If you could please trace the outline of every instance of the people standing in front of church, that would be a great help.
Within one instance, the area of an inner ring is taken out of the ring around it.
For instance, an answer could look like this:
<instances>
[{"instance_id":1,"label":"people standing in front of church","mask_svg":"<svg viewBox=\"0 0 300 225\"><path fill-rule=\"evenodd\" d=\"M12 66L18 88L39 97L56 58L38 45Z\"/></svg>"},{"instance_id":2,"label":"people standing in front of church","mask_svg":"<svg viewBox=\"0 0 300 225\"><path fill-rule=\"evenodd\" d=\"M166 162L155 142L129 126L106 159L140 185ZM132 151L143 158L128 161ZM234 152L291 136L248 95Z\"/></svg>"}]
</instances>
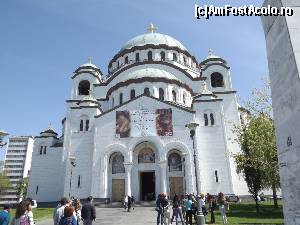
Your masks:
<instances>
[{"instance_id":1,"label":"people standing in front of church","mask_svg":"<svg viewBox=\"0 0 300 225\"><path fill-rule=\"evenodd\" d=\"M89 202L83 205L81 215L83 220L83 224L86 225L92 225L92 222L95 221L96 217L96 212L95 207L93 203L93 198L94 197L90 196L87 199L88 201Z\"/></svg>"},{"instance_id":2,"label":"people standing in front of church","mask_svg":"<svg viewBox=\"0 0 300 225\"><path fill-rule=\"evenodd\" d=\"M64 209L67 205L69 201L70 200L65 197L61 198L60 202L56 208L54 209L53 216L54 225L59 225L60 219L63 217L64 213Z\"/></svg>"},{"instance_id":3,"label":"people standing in front of church","mask_svg":"<svg viewBox=\"0 0 300 225\"><path fill-rule=\"evenodd\" d=\"M211 195L208 192L207 195L207 204L208 202L209 211L211 214L211 224L215 223L215 216L214 212L216 208L216 206L217 206L215 197Z\"/></svg>"},{"instance_id":4,"label":"people standing in front of church","mask_svg":"<svg viewBox=\"0 0 300 225\"><path fill-rule=\"evenodd\" d=\"M159 224L163 225L164 221L165 208L168 207L168 201L166 197L166 194L162 193L163 194L159 194L156 202L156 210L158 214L157 215L157 225L159 225Z\"/></svg>"},{"instance_id":5,"label":"people standing in front of church","mask_svg":"<svg viewBox=\"0 0 300 225\"><path fill-rule=\"evenodd\" d=\"M73 205L76 218L77 222L77 225L79 225L82 219L81 216L81 208L80 199L74 199L73 203L72 203Z\"/></svg>"},{"instance_id":6,"label":"people standing in front of church","mask_svg":"<svg viewBox=\"0 0 300 225\"><path fill-rule=\"evenodd\" d=\"M226 201L224 194L221 191L218 195L218 203L220 210L223 223L223 224L227 224L228 222L226 215L225 207Z\"/></svg>"},{"instance_id":7,"label":"people standing in front of church","mask_svg":"<svg viewBox=\"0 0 300 225\"><path fill-rule=\"evenodd\" d=\"M131 196L128 196L127 199L128 199L127 208L127 212L130 212L130 210L132 206L132 200Z\"/></svg>"},{"instance_id":8,"label":"people standing in front of church","mask_svg":"<svg viewBox=\"0 0 300 225\"><path fill-rule=\"evenodd\" d=\"M5 204L2 211L0 213L0 225L8 225L10 221L10 213L12 209L12 205L10 204Z\"/></svg>"},{"instance_id":9,"label":"people standing in front of church","mask_svg":"<svg viewBox=\"0 0 300 225\"><path fill-rule=\"evenodd\" d=\"M171 225L173 222L174 216L175 218L176 225L178 225L178 216L180 216L181 222L184 225L184 221L182 217L182 214L180 202L179 198L177 194L175 194L173 200L173 213L171 221Z\"/></svg>"},{"instance_id":10,"label":"people standing in front of church","mask_svg":"<svg viewBox=\"0 0 300 225\"><path fill-rule=\"evenodd\" d=\"M192 225L192 214L193 216L192 208L192 204L193 204L192 200L192 196L191 194L187 197L189 198L185 201L186 217L186 224L188 225L188 224Z\"/></svg>"}]
</instances>

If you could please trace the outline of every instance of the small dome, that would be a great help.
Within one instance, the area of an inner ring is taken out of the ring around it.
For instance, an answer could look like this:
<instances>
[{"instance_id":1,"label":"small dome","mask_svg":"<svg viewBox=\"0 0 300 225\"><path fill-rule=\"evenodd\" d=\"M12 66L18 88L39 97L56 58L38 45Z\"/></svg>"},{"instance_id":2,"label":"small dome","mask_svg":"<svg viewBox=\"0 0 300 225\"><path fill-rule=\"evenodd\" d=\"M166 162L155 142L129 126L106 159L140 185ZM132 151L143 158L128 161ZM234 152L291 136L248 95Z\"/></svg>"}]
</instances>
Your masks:
<instances>
[{"instance_id":1,"label":"small dome","mask_svg":"<svg viewBox=\"0 0 300 225\"><path fill-rule=\"evenodd\" d=\"M127 42L124 45L121 49L121 51L127 49L129 49L135 46L143 46L148 44L159 45L163 44L172 47L177 47L181 49L186 51L187 49L177 40L173 38L168 35L157 33L147 33L145 34L139 35L131 39Z\"/></svg>"},{"instance_id":2,"label":"small dome","mask_svg":"<svg viewBox=\"0 0 300 225\"><path fill-rule=\"evenodd\" d=\"M208 55L205 59L205 60L210 59L220 59L222 58L218 56L213 54L213 52L210 48Z\"/></svg>"},{"instance_id":3,"label":"small dome","mask_svg":"<svg viewBox=\"0 0 300 225\"><path fill-rule=\"evenodd\" d=\"M178 80L174 75L166 71L160 69L154 68L146 68L142 69L136 70L135 71L128 73L130 74L124 75L125 80L136 79L148 77L159 78L163 78L175 80Z\"/></svg>"},{"instance_id":4,"label":"small dome","mask_svg":"<svg viewBox=\"0 0 300 225\"><path fill-rule=\"evenodd\" d=\"M53 129L51 126L51 125L39 134L43 137L56 137L58 135Z\"/></svg>"},{"instance_id":5,"label":"small dome","mask_svg":"<svg viewBox=\"0 0 300 225\"><path fill-rule=\"evenodd\" d=\"M92 58L89 58L87 63L85 63L81 65L77 68L75 72L84 71L95 71L95 70L100 72L101 73L99 68L96 65L92 64L91 59Z\"/></svg>"}]
</instances>

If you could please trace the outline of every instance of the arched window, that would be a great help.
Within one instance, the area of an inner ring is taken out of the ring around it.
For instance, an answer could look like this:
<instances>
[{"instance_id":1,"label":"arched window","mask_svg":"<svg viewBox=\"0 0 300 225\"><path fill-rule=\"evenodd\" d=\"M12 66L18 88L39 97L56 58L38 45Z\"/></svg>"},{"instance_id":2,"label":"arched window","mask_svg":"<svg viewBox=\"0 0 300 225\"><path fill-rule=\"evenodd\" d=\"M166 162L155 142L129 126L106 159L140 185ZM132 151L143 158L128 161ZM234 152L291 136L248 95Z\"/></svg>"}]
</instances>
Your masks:
<instances>
[{"instance_id":1,"label":"arched window","mask_svg":"<svg viewBox=\"0 0 300 225\"><path fill-rule=\"evenodd\" d=\"M165 52L160 52L161 61L165 61Z\"/></svg>"},{"instance_id":2,"label":"arched window","mask_svg":"<svg viewBox=\"0 0 300 225\"><path fill-rule=\"evenodd\" d=\"M152 61L153 60L152 55L152 51L148 51L148 61Z\"/></svg>"},{"instance_id":3,"label":"arched window","mask_svg":"<svg viewBox=\"0 0 300 225\"><path fill-rule=\"evenodd\" d=\"M48 153L47 152L47 146L44 146L44 154Z\"/></svg>"},{"instance_id":4,"label":"arched window","mask_svg":"<svg viewBox=\"0 0 300 225\"><path fill-rule=\"evenodd\" d=\"M176 93L173 89L172 94L172 99L175 103L177 99L176 97Z\"/></svg>"},{"instance_id":5,"label":"arched window","mask_svg":"<svg viewBox=\"0 0 300 225\"><path fill-rule=\"evenodd\" d=\"M117 62L117 68L121 67L120 66L120 62L118 60Z\"/></svg>"},{"instance_id":6,"label":"arched window","mask_svg":"<svg viewBox=\"0 0 300 225\"><path fill-rule=\"evenodd\" d=\"M135 90L133 88L130 93L130 99L136 98L135 97Z\"/></svg>"},{"instance_id":7,"label":"arched window","mask_svg":"<svg viewBox=\"0 0 300 225\"><path fill-rule=\"evenodd\" d=\"M80 131L83 131L84 127L83 129L84 123L84 122L81 118L80 123Z\"/></svg>"},{"instance_id":8,"label":"arched window","mask_svg":"<svg viewBox=\"0 0 300 225\"><path fill-rule=\"evenodd\" d=\"M139 53L137 53L135 54L136 62L138 62L140 61Z\"/></svg>"},{"instance_id":9,"label":"arched window","mask_svg":"<svg viewBox=\"0 0 300 225\"><path fill-rule=\"evenodd\" d=\"M187 61L186 57L183 57L184 64L186 64Z\"/></svg>"},{"instance_id":10,"label":"arched window","mask_svg":"<svg viewBox=\"0 0 300 225\"><path fill-rule=\"evenodd\" d=\"M186 104L186 95L187 94L183 93L183 104Z\"/></svg>"},{"instance_id":11,"label":"arched window","mask_svg":"<svg viewBox=\"0 0 300 225\"><path fill-rule=\"evenodd\" d=\"M128 64L128 56L126 56L125 59L125 64Z\"/></svg>"},{"instance_id":12,"label":"arched window","mask_svg":"<svg viewBox=\"0 0 300 225\"><path fill-rule=\"evenodd\" d=\"M83 80L79 83L78 88L78 94L81 95L89 95L90 89L90 82L86 80Z\"/></svg>"},{"instance_id":13,"label":"arched window","mask_svg":"<svg viewBox=\"0 0 300 225\"><path fill-rule=\"evenodd\" d=\"M114 97L112 97L112 107L114 107Z\"/></svg>"},{"instance_id":14,"label":"arched window","mask_svg":"<svg viewBox=\"0 0 300 225\"><path fill-rule=\"evenodd\" d=\"M220 87L224 87L224 82L223 77L220 73L214 72L216 73L211 74L211 85L213 88Z\"/></svg>"},{"instance_id":15,"label":"arched window","mask_svg":"<svg viewBox=\"0 0 300 225\"><path fill-rule=\"evenodd\" d=\"M182 162L181 157L178 153L174 152L170 154L168 158L168 162L169 170L170 172L175 171L182 171Z\"/></svg>"},{"instance_id":16,"label":"arched window","mask_svg":"<svg viewBox=\"0 0 300 225\"><path fill-rule=\"evenodd\" d=\"M213 126L215 124L214 117L213 113L210 113L210 118L211 126Z\"/></svg>"},{"instance_id":17,"label":"arched window","mask_svg":"<svg viewBox=\"0 0 300 225\"><path fill-rule=\"evenodd\" d=\"M123 93L120 93L119 96L119 104L122 104L123 102Z\"/></svg>"},{"instance_id":18,"label":"arched window","mask_svg":"<svg viewBox=\"0 0 300 225\"><path fill-rule=\"evenodd\" d=\"M88 131L89 129L89 120L84 121L87 123L85 123L86 127L85 125L85 131Z\"/></svg>"},{"instance_id":19,"label":"arched window","mask_svg":"<svg viewBox=\"0 0 300 225\"><path fill-rule=\"evenodd\" d=\"M138 163L155 163L155 154L151 148L144 148L141 150L140 151L138 155Z\"/></svg>"},{"instance_id":20,"label":"arched window","mask_svg":"<svg viewBox=\"0 0 300 225\"><path fill-rule=\"evenodd\" d=\"M145 88L144 91L144 93L146 96L150 96L150 92L149 88Z\"/></svg>"},{"instance_id":21,"label":"arched window","mask_svg":"<svg viewBox=\"0 0 300 225\"><path fill-rule=\"evenodd\" d=\"M176 61L177 63L177 54L175 53L173 53L173 61Z\"/></svg>"},{"instance_id":22,"label":"arched window","mask_svg":"<svg viewBox=\"0 0 300 225\"><path fill-rule=\"evenodd\" d=\"M38 193L39 188L37 184L36 189L36 196Z\"/></svg>"},{"instance_id":23,"label":"arched window","mask_svg":"<svg viewBox=\"0 0 300 225\"><path fill-rule=\"evenodd\" d=\"M163 101L164 99L164 90L161 88L159 88L159 100Z\"/></svg>"},{"instance_id":24,"label":"arched window","mask_svg":"<svg viewBox=\"0 0 300 225\"><path fill-rule=\"evenodd\" d=\"M123 162L124 164L124 158L122 154L120 153L115 153L111 156L112 170L112 174L123 173L125 173L125 168Z\"/></svg>"},{"instance_id":25,"label":"arched window","mask_svg":"<svg viewBox=\"0 0 300 225\"><path fill-rule=\"evenodd\" d=\"M41 146L40 149L40 155L44 154L43 153L43 146Z\"/></svg>"},{"instance_id":26,"label":"arched window","mask_svg":"<svg viewBox=\"0 0 300 225\"><path fill-rule=\"evenodd\" d=\"M207 126L208 126L208 116L205 112L204 117L204 125Z\"/></svg>"},{"instance_id":27,"label":"arched window","mask_svg":"<svg viewBox=\"0 0 300 225\"><path fill-rule=\"evenodd\" d=\"M81 115L80 122L80 126L79 131L88 131L89 129L89 120L87 116L83 115L82 117Z\"/></svg>"}]
</instances>

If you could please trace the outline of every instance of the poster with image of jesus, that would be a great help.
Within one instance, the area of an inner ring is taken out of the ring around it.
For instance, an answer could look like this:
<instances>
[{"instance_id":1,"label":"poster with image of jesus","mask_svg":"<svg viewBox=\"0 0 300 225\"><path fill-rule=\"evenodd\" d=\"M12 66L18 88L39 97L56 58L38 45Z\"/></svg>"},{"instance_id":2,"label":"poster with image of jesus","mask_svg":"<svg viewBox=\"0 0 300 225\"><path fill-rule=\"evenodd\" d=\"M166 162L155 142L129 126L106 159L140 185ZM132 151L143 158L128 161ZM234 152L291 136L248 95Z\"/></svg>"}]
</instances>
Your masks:
<instances>
[{"instance_id":1,"label":"poster with image of jesus","mask_svg":"<svg viewBox=\"0 0 300 225\"><path fill-rule=\"evenodd\" d=\"M157 135L160 136L173 136L173 132L172 117L172 109L157 109L155 115L156 113L156 127Z\"/></svg>"},{"instance_id":2,"label":"poster with image of jesus","mask_svg":"<svg viewBox=\"0 0 300 225\"><path fill-rule=\"evenodd\" d=\"M131 122L130 113L129 111L116 111L116 136L120 138L125 138L130 137L131 126Z\"/></svg>"}]
</instances>

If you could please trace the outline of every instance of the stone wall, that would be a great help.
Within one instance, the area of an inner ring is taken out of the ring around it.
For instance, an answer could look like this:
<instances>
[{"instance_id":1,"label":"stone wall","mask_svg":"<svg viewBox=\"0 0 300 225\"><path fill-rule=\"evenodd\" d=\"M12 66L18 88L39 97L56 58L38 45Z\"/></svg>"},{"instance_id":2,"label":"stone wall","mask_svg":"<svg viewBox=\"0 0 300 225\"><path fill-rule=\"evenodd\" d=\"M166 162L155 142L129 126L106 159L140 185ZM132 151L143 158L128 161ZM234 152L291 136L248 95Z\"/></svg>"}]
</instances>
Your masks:
<instances>
[{"instance_id":1,"label":"stone wall","mask_svg":"<svg viewBox=\"0 0 300 225\"><path fill-rule=\"evenodd\" d=\"M300 81L299 77L300 61L300 0L266 0L264 5L270 5L278 7L285 6L289 6L293 8L295 14L291 17L262 17L262 23L265 31L266 43L270 76L276 133L280 170L281 182L284 205L284 209L285 223L291 225L296 224L300 224L300 204L299 200L300 196L300 141L299 137L300 133Z\"/></svg>"}]
</instances>

